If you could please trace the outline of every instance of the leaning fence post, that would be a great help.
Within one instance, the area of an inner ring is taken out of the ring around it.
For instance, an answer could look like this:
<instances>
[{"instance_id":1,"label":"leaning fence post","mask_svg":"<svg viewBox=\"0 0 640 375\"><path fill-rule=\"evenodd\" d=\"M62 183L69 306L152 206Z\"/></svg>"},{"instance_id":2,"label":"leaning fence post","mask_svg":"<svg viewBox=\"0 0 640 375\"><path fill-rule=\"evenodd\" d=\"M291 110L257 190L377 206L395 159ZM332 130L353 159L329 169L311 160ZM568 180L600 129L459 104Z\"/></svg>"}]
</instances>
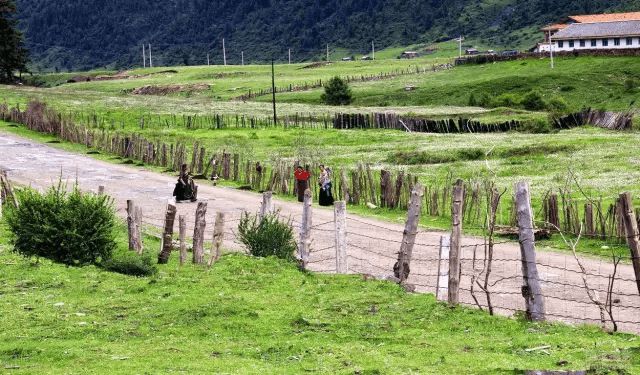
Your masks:
<instances>
[{"instance_id":1,"label":"leaning fence post","mask_svg":"<svg viewBox=\"0 0 640 375\"><path fill-rule=\"evenodd\" d=\"M217 212L216 218L214 226L214 230L212 242L212 249L211 254L208 265L210 268L213 264L213 263L219 259L221 255L223 241L224 235L224 228L225 214L222 212Z\"/></svg>"},{"instance_id":2,"label":"leaning fence post","mask_svg":"<svg viewBox=\"0 0 640 375\"><path fill-rule=\"evenodd\" d=\"M138 246L137 253L140 255L142 255L144 248L144 244L142 238L142 233L143 223L142 219L143 215L142 212L142 208L138 206L135 206L135 222L136 236L138 240L139 248Z\"/></svg>"},{"instance_id":3,"label":"leaning fence post","mask_svg":"<svg viewBox=\"0 0 640 375\"><path fill-rule=\"evenodd\" d=\"M459 290L461 267L460 259L461 247L462 221L462 209L464 197L464 188L462 180L458 180L454 186L452 197L452 231L450 241L449 268L448 283L448 303L452 306L457 305L459 301Z\"/></svg>"},{"instance_id":4,"label":"leaning fence post","mask_svg":"<svg viewBox=\"0 0 640 375\"><path fill-rule=\"evenodd\" d=\"M344 274L348 273L348 268L346 234L346 201L338 201L334 203L335 240L336 256L336 272L339 274Z\"/></svg>"},{"instance_id":5,"label":"leaning fence post","mask_svg":"<svg viewBox=\"0 0 640 375\"><path fill-rule=\"evenodd\" d=\"M165 215L163 235L161 241L161 250L158 256L158 264L167 264L169 260L170 255L173 248L173 233L175 218L177 210L175 205L168 203Z\"/></svg>"},{"instance_id":6,"label":"leaning fence post","mask_svg":"<svg viewBox=\"0 0 640 375\"><path fill-rule=\"evenodd\" d=\"M394 266L394 273L396 278L398 278L400 283L404 283L409 276L410 270L410 264L418 226L420 217L421 209L424 193L424 187L420 184L416 184L411 194L406 224L403 234L403 238L398 256L398 260Z\"/></svg>"},{"instance_id":7,"label":"leaning fence post","mask_svg":"<svg viewBox=\"0 0 640 375\"><path fill-rule=\"evenodd\" d=\"M545 310L544 297L542 293L536 261L535 246L535 240L533 228L533 219L528 182L519 182L516 186L516 208L520 247L523 278L522 294L525 300L527 319L535 321L540 321L545 319Z\"/></svg>"},{"instance_id":8,"label":"leaning fence post","mask_svg":"<svg viewBox=\"0 0 640 375\"><path fill-rule=\"evenodd\" d=\"M208 202L199 202L196 210L195 219L195 224L193 238L193 263L198 264L203 263L204 259L204 233L206 226L206 218L205 218Z\"/></svg>"},{"instance_id":9,"label":"leaning fence post","mask_svg":"<svg viewBox=\"0 0 640 375\"><path fill-rule=\"evenodd\" d=\"M442 235L440 241L439 255L438 264L438 276L436 284L436 299L441 300L445 299L448 294L448 277L449 271L448 267L449 265L450 243L451 235Z\"/></svg>"},{"instance_id":10,"label":"leaning fence post","mask_svg":"<svg viewBox=\"0 0 640 375\"><path fill-rule=\"evenodd\" d=\"M179 215L179 234L180 250L180 254L179 259L181 267L186 260L187 255L186 242L186 217L183 215Z\"/></svg>"},{"instance_id":11,"label":"leaning fence post","mask_svg":"<svg viewBox=\"0 0 640 375\"><path fill-rule=\"evenodd\" d=\"M260 213L260 219L262 220L264 217L273 212L272 194L271 190L263 193L263 199L261 208Z\"/></svg>"},{"instance_id":12,"label":"leaning fence post","mask_svg":"<svg viewBox=\"0 0 640 375\"><path fill-rule=\"evenodd\" d=\"M636 219L631 195L628 191L619 195L622 203L623 213L623 217L627 241L630 250L638 291L640 294L640 236L638 228L638 223Z\"/></svg>"},{"instance_id":13,"label":"leaning fence post","mask_svg":"<svg viewBox=\"0 0 640 375\"><path fill-rule=\"evenodd\" d=\"M136 211L135 202L132 200L127 200L127 218L128 236L129 250L139 253L141 249L140 237L139 236L139 231L137 228Z\"/></svg>"},{"instance_id":14,"label":"leaning fence post","mask_svg":"<svg viewBox=\"0 0 640 375\"><path fill-rule=\"evenodd\" d=\"M306 269L309 258L311 243L312 212L312 194L310 189L306 189L304 195L303 212L300 233L300 240L298 249L299 253L298 256L300 260L302 269Z\"/></svg>"}]
</instances>

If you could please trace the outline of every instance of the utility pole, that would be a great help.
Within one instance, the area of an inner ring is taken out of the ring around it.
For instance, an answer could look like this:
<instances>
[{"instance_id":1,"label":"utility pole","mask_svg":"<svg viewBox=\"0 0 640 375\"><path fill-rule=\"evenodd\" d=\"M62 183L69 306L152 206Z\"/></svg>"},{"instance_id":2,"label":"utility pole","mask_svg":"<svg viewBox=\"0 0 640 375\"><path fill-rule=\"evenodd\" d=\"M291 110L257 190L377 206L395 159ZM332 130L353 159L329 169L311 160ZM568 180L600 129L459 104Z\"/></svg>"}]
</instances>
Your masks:
<instances>
[{"instance_id":1,"label":"utility pole","mask_svg":"<svg viewBox=\"0 0 640 375\"><path fill-rule=\"evenodd\" d=\"M551 31L548 31L549 39L550 60L551 65L551 69L554 69L554 63L553 48L553 44L552 40Z\"/></svg>"},{"instance_id":2,"label":"utility pole","mask_svg":"<svg viewBox=\"0 0 640 375\"><path fill-rule=\"evenodd\" d=\"M143 67L146 68L146 55L145 46L143 42L142 47L143 63Z\"/></svg>"},{"instance_id":3,"label":"utility pole","mask_svg":"<svg viewBox=\"0 0 640 375\"><path fill-rule=\"evenodd\" d=\"M290 66L291 63L291 50L289 47L288 54L288 62Z\"/></svg>"},{"instance_id":4,"label":"utility pole","mask_svg":"<svg viewBox=\"0 0 640 375\"><path fill-rule=\"evenodd\" d=\"M151 44L148 45L149 61L149 67L151 68L153 67L152 58L151 48Z\"/></svg>"},{"instance_id":5,"label":"utility pole","mask_svg":"<svg viewBox=\"0 0 640 375\"><path fill-rule=\"evenodd\" d=\"M462 35L460 35L459 40L459 58L462 58L462 42L463 38Z\"/></svg>"},{"instance_id":6,"label":"utility pole","mask_svg":"<svg viewBox=\"0 0 640 375\"><path fill-rule=\"evenodd\" d=\"M276 97L275 76L275 66L273 58L272 61L272 97L273 109L273 113L274 127L277 123L276 102Z\"/></svg>"},{"instance_id":7,"label":"utility pole","mask_svg":"<svg viewBox=\"0 0 640 375\"><path fill-rule=\"evenodd\" d=\"M241 63L243 67L244 65L244 53L245 52L241 51Z\"/></svg>"},{"instance_id":8,"label":"utility pole","mask_svg":"<svg viewBox=\"0 0 640 375\"><path fill-rule=\"evenodd\" d=\"M224 66L228 65L227 64L226 55L225 40L223 37L222 42L223 54L223 58Z\"/></svg>"},{"instance_id":9,"label":"utility pole","mask_svg":"<svg viewBox=\"0 0 640 375\"><path fill-rule=\"evenodd\" d=\"M372 59L375 60L375 45L373 40L372 43Z\"/></svg>"},{"instance_id":10,"label":"utility pole","mask_svg":"<svg viewBox=\"0 0 640 375\"><path fill-rule=\"evenodd\" d=\"M326 60L327 62L331 61L329 59L329 44L327 44L326 47Z\"/></svg>"},{"instance_id":11,"label":"utility pole","mask_svg":"<svg viewBox=\"0 0 640 375\"><path fill-rule=\"evenodd\" d=\"M207 66L210 66L210 56L208 52L207 55Z\"/></svg>"}]
</instances>

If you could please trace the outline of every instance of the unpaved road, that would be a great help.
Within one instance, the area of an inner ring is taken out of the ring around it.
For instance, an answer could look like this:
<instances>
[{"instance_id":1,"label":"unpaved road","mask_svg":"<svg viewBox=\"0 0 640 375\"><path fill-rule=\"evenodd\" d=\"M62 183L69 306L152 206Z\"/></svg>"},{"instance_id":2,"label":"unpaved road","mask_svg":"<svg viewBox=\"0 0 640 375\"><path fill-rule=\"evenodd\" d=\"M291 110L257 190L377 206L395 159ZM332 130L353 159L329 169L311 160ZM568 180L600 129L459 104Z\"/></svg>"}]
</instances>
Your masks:
<instances>
[{"instance_id":1,"label":"unpaved road","mask_svg":"<svg viewBox=\"0 0 640 375\"><path fill-rule=\"evenodd\" d=\"M18 183L42 189L56 183L60 176L72 183L77 180L82 190L96 191L101 184L115 200L119 215L123 216L127 198L142 206L146 224L160 226L166 205L175 184L175 178L131 166L114 164L67 152L0 131L0 167L9 171L9 177ZM572 323L579 322L599 323L600 312L589 299L576 261L567 253L538 250L537 260L545 298L548 318ZM384 276L391 274L402 236L403 227L401 223L391 223L349 215L347 224L348 234L348 260L350 272ZM516 242L497 244L491 276L488 283L493 303L498 314L510 315L524 307L520 293L522 284L519 247ZM242 212L259 210L262 196L255 193L211 186L201 181L199 188L199 199L208 201L207 224L210 232L215 212L221 211L227 213L229 238ZM418 234L409 281L417 286L418 291L435 293L438 282L438 251L442 232L423 231ZM628 263L618 267L618 280L614 286L614 315L621 329L628 332L640 333L640 297L633 281L633 269ZM335 263L332 210L316 207L313 211L313 252L310 267L316 271L335 272ZM476 304L470 291L474 274L484 285L483 262L485 256L481 238L465 237L463 243L462 288L461 299L464 304ZM607 260L583 257L581 261L587 270L589 286L596 291L600 300L604 302L609 276L614 268ZM291 217L295 225L300 222L301 204L275 200L275 206L283 216ZM196 204L178 204L178 211L192 223ZM486 298L476 284L475 295L479 304L486 307ZM226 246L237 248L230 238ZM477 255L474 263L473 258L474 248Z\"/></svg>"}]
</instances>

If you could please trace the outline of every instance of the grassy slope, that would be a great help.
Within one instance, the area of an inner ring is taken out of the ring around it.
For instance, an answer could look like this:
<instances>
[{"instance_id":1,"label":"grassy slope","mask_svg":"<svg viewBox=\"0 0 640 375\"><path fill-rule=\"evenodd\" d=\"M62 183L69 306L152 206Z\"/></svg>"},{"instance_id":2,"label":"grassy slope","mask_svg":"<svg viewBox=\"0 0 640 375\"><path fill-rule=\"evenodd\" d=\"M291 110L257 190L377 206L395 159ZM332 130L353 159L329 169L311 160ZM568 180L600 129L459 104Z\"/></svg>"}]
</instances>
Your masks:
<instances>
[{"instance_id":1,"label":"grassy slope","mask_svg":"<svg viewBox=\"0 0 640 375\"><path fill-rule=\"evenodd\" d=\"M42 260L37 266L10 253L6 230L0 225L0 314L5 318L0 321L0 367L14 369L12 373L106 373L115 374L185 372L190 373L270 373L291 374L304 372L377 374L381 373L512 374L514 369L557 368L560 361L568 361L567 367L575 369L596 368L621 371L626 374L640 373L640 338L628 335L607 335L594 328L573 328L557 324L532 324L488 315L471 309L449 309L429 295L409 295L391 283L364 281L358 276L332 276L303 274L290 265L272 259L260 260L237 255L226 256L211 270L190 266L180 269L175 262L162 267L158 277L136 278L105 272L93 267L69 268ZM524 351L541 345L551 345L548 351ZM151 249L158 244L146 244Z\"/></svg>"},{"instance_id":2,"label":"grassy slope","mask_svg":"<svg viewBox=\"0 0 640 375\"><path fill-rule=\"evenodd\" d=\"M640 59L632 57L609 58L599 57L590 57L568 58L557 59L555 70L550 69L548 59L534 59L483 65L466 66L425 76L401 77L390 81L352 84L356 105L364 106L371 105L379 106L384 105L398 106L407 105L467 105L471 92L478 98L483 92L495 96L505 93L522 94L534 89L538 90L548 97L555 95L564 98L574 111L583 107L604 108L611 110L627 110L640 94L640 88L629 91L625 90L625 80L632 79L640 83ZM310 92L280 95L280 101L302 102L311 104L320 102L321 89ZM409 84L417 86L417 90L408 92L403 89ZM635 102L630 108L640 108L640 102Z\"/></svg>"}]
</instances>

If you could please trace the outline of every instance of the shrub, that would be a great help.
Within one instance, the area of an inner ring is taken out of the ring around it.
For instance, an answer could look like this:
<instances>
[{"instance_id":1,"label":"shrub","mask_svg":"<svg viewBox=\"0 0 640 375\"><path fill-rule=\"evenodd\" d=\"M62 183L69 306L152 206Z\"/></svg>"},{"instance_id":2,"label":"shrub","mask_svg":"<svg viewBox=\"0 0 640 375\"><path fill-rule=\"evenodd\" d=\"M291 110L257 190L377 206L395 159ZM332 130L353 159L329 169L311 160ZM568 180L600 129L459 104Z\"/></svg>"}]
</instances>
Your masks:
<instances>
[{"instance_id":1,"label":"shrub","mask_svg":"<svg viewBox=\"0 0 640 375\"><path fill-rule=\"evenodd\" d=\"M149 252L141 255L127 249L125 249L114 253L111 258L101 264L102 268L109 271L138 277L151 276L157 273L157 267L153 258Z\"/></svg>"},{"instance_id":2,"label":"shrub","mask_svg":"<svg viewBox=\"0 0 640 375\"><path fill-rule=\"evenodd\" d=\"M535 91L530 91L522 98L521 105L527 110L538 111L546 109L546 104L542 96L539 92Z\"/></svg>"},{"instance_id":3,"label":"shrub","mask_svg":"<svg viewBox=\"0 0 640 375\"><path fill-rule=\"evenodd\" d=\"M337 76L329 80L325 87L325 93L320 97L324 102L329 105L350 105L353 99L352 93L347 83L341 78Z\"/></svg>"},{"instance_id":4,"label":"shrub","mask_svg":"<svg viewBox=\"0 0 640 375\"><path fill-rule=\"evenodd\" d=\"M42 257L69 265L87 265L109 259L116 245L115 238L116 220L112 200L107 196L82 193L77 186L67 193L65 184L60 183L43 194L30 188L17 192L19 207L7 210L6 221L11 231L15 251L26 257Z\"/></svg>"},{"instance_id":5,"label":"shrub","mask_svg":"<svg viewBox=\"0 0 640 375\"><path fill-rule=\"evenodd\" d=\"M478 103L475 97L474 93L471 93L468 100L468 106L472 107L476 107L478 104Z\"/></svg>"},{"instance_id":6,"label":"shrub","mask_svg":"<svg viewBox=\"0 0 640 375\"><path fill-rule=\"evenodd\" d=\"M262 257L274 256L278 258L289 260L294 260L297 247L294 237L293 230L289 222L281 222L278 213L269 214L261 220L257 215L252 215L245 212L242 216L238 227L239 237L240 241L245 245L253 256Z\"/></svg>"},{"instance_id":7,"label":"shrub","mask_svg":"<svg viewBox=\"0 0 640 375\"><path fill-rule=\"evenodd\" d=\"M505 93L500 95L496 97L491 100L491 107L507 107L514 108L518 106L520 100L516 95L512 94Z\"/></svg>"},{"instance_id":8,"label":"shrub","mask_svg":"<svg viewBox=\"0 0 640 375\"><path fill-rule=\"evenodd\" d=\"M477 103L480 107L488 108L491 106L492 102L492 98L489 94L485 93L482 93L482 94L478 100Z\"/></svg>"},{"instance_id":9,"label":"shrub","mask_svg":"<svg viewBox=\"0 0 640 375\"><path fill-rule=\"evenodd\" d=\"M635 79L631 78L627 78L624 83L625 91L630 92L634 90L638 85L638 84Z\"/></svg>"},{"instance_id":10,"label":"shrub","mask_svg":"<svg viewBox=\"0 0 640 375\"><path fill-rule=\"evenodd\" d=\"M554 96L547 103L547 108L551 111L557 114L561 113L565 113L568 109L568 105L567 103L562 97Z\"/></svg>"}]
</instances>

